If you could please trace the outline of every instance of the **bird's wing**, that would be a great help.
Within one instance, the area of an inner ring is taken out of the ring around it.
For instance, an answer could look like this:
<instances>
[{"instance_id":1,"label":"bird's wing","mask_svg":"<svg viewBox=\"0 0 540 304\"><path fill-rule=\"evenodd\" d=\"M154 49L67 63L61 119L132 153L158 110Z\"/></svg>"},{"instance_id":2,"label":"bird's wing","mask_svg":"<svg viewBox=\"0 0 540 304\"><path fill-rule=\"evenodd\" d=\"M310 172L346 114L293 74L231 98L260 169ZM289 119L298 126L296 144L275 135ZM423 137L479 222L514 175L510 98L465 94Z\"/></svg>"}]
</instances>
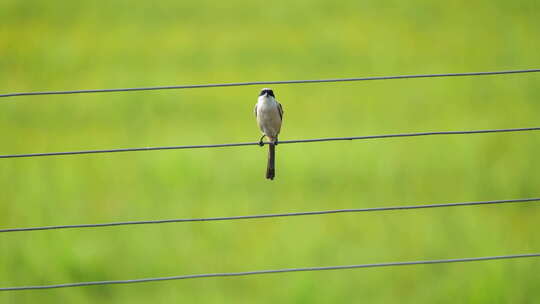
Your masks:
<instances>
[{"instance_id":1,"label":"bird's wing","mask_svg":"<svg viewBox=\"0 0 540 304\"><path fill-rule=\"evenodd\" d=\"M278 109L280 117L280 119L283 119L283 116L284 112L282 106L279 102L276 101L278 105Z\"/></svg>"}]
</instances>

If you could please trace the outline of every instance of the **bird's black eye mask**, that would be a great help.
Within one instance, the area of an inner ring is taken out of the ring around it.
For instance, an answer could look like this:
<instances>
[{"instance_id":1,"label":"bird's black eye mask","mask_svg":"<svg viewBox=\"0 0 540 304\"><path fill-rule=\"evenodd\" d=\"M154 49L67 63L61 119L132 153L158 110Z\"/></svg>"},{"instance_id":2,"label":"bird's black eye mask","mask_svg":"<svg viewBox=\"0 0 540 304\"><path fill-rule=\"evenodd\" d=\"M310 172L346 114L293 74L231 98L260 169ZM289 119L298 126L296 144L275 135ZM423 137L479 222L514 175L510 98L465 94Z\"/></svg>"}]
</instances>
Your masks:
<instances>
[{"instance_id":1,"label":"bird's black eye mask","mask_svg":"<svg viewBox=\"0 0 540 304\"><path fill-rule=\"evenodd\" d=\"M262 96L266 94L264 93L268 93L268 95L274 97L275 99L275 96L272 90L267 89L263 89L265 90L262 90L259 96Z\"/></svg>"}]
</instances>

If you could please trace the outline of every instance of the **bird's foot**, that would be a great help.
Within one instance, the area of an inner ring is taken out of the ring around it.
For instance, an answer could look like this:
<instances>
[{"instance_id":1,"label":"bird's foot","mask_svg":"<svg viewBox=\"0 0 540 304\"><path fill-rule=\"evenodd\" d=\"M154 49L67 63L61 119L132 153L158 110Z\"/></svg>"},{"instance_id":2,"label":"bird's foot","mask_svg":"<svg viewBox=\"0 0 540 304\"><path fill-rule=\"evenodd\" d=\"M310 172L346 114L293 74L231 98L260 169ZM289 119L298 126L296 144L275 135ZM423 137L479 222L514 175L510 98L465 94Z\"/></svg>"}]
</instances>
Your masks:
<instances>
[{"instance_id":1,"label":"bird's foot","mask_svg":"<svg viewBox=\"0 0 540 304\"><path fill-rule=\"evenodd\" d=\"M260 147L264 146L263 139L265 135L263 135L260 139L258 144L260 145L258 146L262 146Z\"/></svg>"}]
</instances>

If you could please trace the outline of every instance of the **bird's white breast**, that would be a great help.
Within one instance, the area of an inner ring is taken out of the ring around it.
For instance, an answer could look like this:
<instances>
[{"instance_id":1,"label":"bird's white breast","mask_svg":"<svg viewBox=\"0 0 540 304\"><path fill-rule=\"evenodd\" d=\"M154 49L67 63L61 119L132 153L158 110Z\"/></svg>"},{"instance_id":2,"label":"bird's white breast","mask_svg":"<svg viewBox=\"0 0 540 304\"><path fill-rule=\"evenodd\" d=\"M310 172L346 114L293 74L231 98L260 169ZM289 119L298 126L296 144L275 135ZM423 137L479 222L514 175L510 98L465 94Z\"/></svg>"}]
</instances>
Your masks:
<instances>
[{"instance_id":1,"label":"bird's white breast","mask_svg":"<svg viewBox=\"0 0 540 304\"><path fill-rule=\"evenodd\" d=\"M257 107L257 121L262 132L268 136L274 137L278 135L280 130L281 124L281 118L279 112L279 108L278 104L273 97L260 96L258 100Z\"/></svg>"}]
</instances>

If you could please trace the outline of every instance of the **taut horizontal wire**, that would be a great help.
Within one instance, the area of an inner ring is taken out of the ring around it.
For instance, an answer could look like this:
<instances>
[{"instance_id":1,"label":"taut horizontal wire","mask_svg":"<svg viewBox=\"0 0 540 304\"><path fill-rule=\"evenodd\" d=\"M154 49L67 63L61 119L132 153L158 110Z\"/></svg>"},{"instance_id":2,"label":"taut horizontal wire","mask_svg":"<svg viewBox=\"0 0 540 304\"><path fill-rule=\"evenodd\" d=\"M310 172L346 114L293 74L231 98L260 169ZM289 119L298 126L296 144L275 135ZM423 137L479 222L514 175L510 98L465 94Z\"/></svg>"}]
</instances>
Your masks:
<instances>
[{"instance_id":1,"label":"taut horizontal wire","mask_svg":"<svg viewBox=\"0 0 540 304\"><path fill-rule=\"evenodd\" d=\"M405 206L378 207L372 208L344 209L320 211L297 212L291 213L283 213L256 215L237 216L225 217L196 218L180 219L153 220L145 221L134 221L92 224L64 225L39 227L19 228L0 229L0 233L46 230L81 228L95 228L115 226L137 225L146 224L157 224L187 222L202 222L215 221L240 220L270 218L313 215L320 215L342 213L349 213L364 212L381 211L404 210L432 208L449 207L483 205L521 203L540 201L540 198L526 198L524 199L498 200L470 202L433 204Z\"/></svg>"},{"instance_id":2,"label":"taut horizontal wire","mask_svg":"<svg viewBox=\"0 0 540 304\"><path fill-rule=\"evenodd\" d=\"M384 138L409 137L435 135L454 135L475 134L488 133L511 132L534 131L540 130L540 127L530 127L528 128L498 129L484 130L460 131L421 132L419 133L407 133L365 136L349 137L341 137L294 140L289 140L279 141L279 144L303 143L314 142L334 141L357 140L377 139ZM129 148L98 150L73 151L65 152L58 152L38 153L22 154L0 155L0 158L17 158L30 157L53 156L69 155L88 154L126 152L147 151L185 149L206 148L235 147L238 146L248 146L259 145L259 142L249 142L247 143L232 143L222 144L200 145L173 146L153 147Z\"/></svg>"},{"instance_id":3,"label":"taut horizontal wire","mask_svg":"<svg viewBox=\"0 0 540 304\"><path fill-rule=\"evenodd\" d=\"M540 257L540 253L534 253L530 254L523 254L495 256L467 258L447 259L398 262L368 264L350 265L317 267L295 268L267 270L239 272L217 273L204 274L186 275L163 277L123 280L83 282L61 284L47 285L25 286L0 288L0 291L15 291L75 287L102 285L125 284L174 280L219 277L226 277L256 275L281 273L331 270L337 270L397 266L436 264L464 262L474 262L494 260L523 258Z\"/></svg>"},{"instance_id":4,"label":"taut horizontal wire","mask_svg":"<svg viewBox=\"0 0 540 304\"><path fill-rule=\"evenodd\" d=\"M479 72L457 73L431 74L408 75L388 76L361 77L357 78L341 78L325 79L303 80L269 81L240 82L232 83L203 84L193 85L158 86L154 87L123 88L111 89L98 89L80 90L58 91L32 92L27 92L0 94L0 97L10 97L36 95L53 95L68 94L91 93L117 92L136 91L160 90L177 89L188 89L199 88L222 87L245 86L259 85L280 84L320 83L333 82L350 82L357 81L380 80L400 79L421 78L444 77L469 76L482 76L487 75L510 74L525 73L540 72L540 69L525 69L523 70L511 70L501 71Z\"/></svg>"}]
</instances>

